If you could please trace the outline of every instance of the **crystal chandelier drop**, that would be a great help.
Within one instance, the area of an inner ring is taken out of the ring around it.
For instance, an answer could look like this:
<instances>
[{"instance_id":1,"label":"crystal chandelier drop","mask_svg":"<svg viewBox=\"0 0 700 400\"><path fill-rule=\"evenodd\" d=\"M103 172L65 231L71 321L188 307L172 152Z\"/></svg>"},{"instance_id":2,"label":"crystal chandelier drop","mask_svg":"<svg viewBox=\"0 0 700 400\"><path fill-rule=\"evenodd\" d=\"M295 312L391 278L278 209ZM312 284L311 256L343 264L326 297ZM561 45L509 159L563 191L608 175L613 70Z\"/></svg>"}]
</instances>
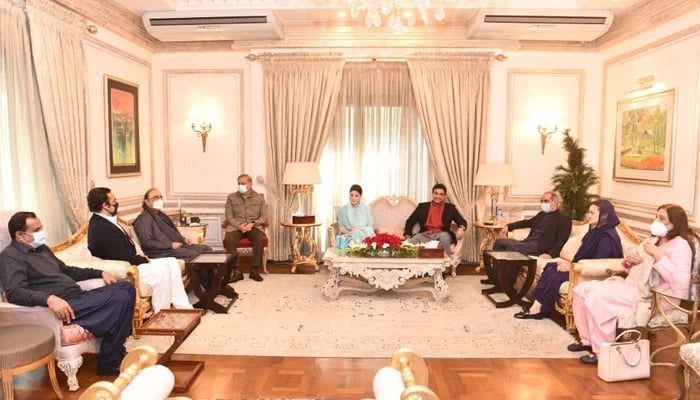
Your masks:
<instances>
[{"instance_id":1,"label":"crystal chandelier drop","mask_svg":"<svg viewBox=\"0 0 700 400\"><path fill-rule=\"evenodd\" d=\"M429 13L431 6L431 0L345 0L350 6L350 14L353 19L357 18L360 12L365 12L365 23L367 27L380 27L382 24L383 16L386 17L386 24L391 28L394 33L402 33L405 26L414 27L418 15L426 26L429 22ZM433 16L435 20L440 21L445 17L445 12L442 6L448 0L432 0L437 4Z\"/></svg>"}]
</instances>

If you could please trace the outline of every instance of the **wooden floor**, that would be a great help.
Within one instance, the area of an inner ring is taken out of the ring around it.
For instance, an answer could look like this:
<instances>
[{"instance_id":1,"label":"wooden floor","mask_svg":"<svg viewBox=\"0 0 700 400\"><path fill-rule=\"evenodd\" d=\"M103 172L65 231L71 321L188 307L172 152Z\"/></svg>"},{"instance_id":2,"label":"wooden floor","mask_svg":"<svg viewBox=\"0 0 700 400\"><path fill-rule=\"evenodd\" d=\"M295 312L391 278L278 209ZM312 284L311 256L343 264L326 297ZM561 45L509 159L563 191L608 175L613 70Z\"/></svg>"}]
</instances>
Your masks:
<instances>
[{"instance_id":1,"label":"wooden floor","mask_svg":"<svg viewBox=\"0 0 700 400\"><path fill-rule=\"evenodd\" d=\"M577 359L426 359L430 374L430 386L442 400L483 399L497 400L502 399L551 400L576 399L607 400L645 399L662 400L674 399L678 392L673 369L668 367L653 367L651 379L618 383L606 383L598 378L595 367L581 364ZM195 381L186 394L193 399L226 399L293 398L307 397L315 399L354 400L373 397L372 378L378 369L389 364L390 353L378 358L365 359L351 358L316 358L179 355L173 359L196 359L205 361L205 369ZM55 399L45 368L40 369L15 377L15 400ZM88 354L78 374L82 390L101 378L95 375L96 356ZM78 399L81 391L68 393L64 374L58 370L59 382L66 400ZM289 272L289 267L270 265L270 271L274 273ZM700 400L700 387L694 381L691 392ZM313 269L300 269L299 273L313 273ZM473 274L460 267L460 273ZM663 358L677 357L672 353Z\"/></svg>"}]
</instances>

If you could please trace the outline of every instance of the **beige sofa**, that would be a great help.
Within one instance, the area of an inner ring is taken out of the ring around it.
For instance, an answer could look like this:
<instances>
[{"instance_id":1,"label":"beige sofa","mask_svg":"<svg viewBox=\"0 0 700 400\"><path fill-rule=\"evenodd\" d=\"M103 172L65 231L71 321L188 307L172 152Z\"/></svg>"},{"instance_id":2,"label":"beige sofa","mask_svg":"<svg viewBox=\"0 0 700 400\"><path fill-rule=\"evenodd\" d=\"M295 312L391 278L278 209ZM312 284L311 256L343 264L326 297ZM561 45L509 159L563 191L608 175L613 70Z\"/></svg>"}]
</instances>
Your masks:
<instances>
[{"instance_id":1,"label":"beige sofa","mask_svg":"<svg viewBox=\"0 0 700 400\"><path fill-rule=\"evenodd\" d=\"M623 258L615 259L581 260L573 265L570 271L569 281L563 283L559 290L560 298L554 309L565 316L566 329L571 332L575 331L572 308L573 294L572 289L581 282L592 280L601 280L625 271L621 264ZM537 264L536 277L532 287L535 287L545 265L550 262L555 262L560 259L571 261L580 247L582 239L589 228L589 224L578 221L573 221L572 230L568 240L563 247L559 257L554 259L545 259L537 257ZM623 255L627 255L637 250L641 240L627 225L621 222L616 228L620 237L623 249ZM530 229L519 229L512 232L512 238L522 241L527 235Z\"/></svg>"}]
</instances>

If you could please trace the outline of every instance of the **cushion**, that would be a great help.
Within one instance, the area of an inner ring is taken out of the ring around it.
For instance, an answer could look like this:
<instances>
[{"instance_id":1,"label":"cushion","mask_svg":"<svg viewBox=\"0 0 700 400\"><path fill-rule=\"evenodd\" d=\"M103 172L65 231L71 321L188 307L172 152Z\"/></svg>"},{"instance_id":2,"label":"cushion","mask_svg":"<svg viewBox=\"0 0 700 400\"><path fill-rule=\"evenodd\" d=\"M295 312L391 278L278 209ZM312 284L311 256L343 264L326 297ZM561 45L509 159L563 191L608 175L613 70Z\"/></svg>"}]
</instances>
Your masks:
<instances>
[{"instance_id":1,"label":"cushion","mask_svg":"<svg viewBox=\"0 0 700 400\"><path fill-rule=\"evenodd\" d=\"M52 330L44 326L28 324L4 325L0 331L0 369L7 369L29 364L38 360L50 353L54 350L55 346L54 334Z\"/></svg>"},{"instance_id":2,"label":"cushion","mask_svg":"<svg viewBox=\"0 0 700 400\"><path fill-rule=\"evenodd\" d=\"M89 331L77 324L69 324L61 327L61 345L64 346L77 344L90 339L94 338L94 335Z\"/></svg>"},{"instance_id":3,"label":"cushion","mask_svg":"<svg viewBox=\"0 0 700 400\"><path fill-rule=\"evenodd\" d=\"M690 366L697 375L700 375L700 343L689 343L681 346L680 349L680 358L684 360L688 366Z\"/></svg>"},{"instance_id":4,"label":"cushion","mask_svg":"<svg viewBox=\"0 0 700 400\"><path fill-rule=\"evenodd\" d=\"M252 247L252 243L249 238L245 237L242 237L239 242L237 248L241 248ZM268 247L269 241L267 235L264 235L264 239L263 243L264 247Z\"/></svg>"}]
</instances>

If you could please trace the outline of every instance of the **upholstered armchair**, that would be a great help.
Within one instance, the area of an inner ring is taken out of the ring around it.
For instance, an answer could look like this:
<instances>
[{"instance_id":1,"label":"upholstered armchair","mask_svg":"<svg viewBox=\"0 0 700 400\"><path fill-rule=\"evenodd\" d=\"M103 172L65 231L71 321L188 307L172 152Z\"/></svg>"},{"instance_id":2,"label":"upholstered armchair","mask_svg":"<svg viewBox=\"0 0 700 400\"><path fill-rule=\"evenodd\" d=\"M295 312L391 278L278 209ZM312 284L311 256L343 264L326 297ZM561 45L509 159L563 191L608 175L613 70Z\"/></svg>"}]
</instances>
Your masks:
<instances>
[{"instance_id":1,"label":"upholstered armchair","mask_svg":"<svg viewBox=\"0 0 700 400\"><path fill-rule=\"evenodd\" d=\"M239 242L237 248L239 255L252 256L253 246L251 241L247 237L243 237ZM263 248L262 263L263 272L268 275L267 264L268 254L269 238L266 233L266 229L269 225L269 221L262 224L265 232ZM222 229L222 237L225 237L222 241L222 245L225 249L225 243L226 227L228 226L228 222L224 220L221 225Z\"/></svg>"}]
</instances>

